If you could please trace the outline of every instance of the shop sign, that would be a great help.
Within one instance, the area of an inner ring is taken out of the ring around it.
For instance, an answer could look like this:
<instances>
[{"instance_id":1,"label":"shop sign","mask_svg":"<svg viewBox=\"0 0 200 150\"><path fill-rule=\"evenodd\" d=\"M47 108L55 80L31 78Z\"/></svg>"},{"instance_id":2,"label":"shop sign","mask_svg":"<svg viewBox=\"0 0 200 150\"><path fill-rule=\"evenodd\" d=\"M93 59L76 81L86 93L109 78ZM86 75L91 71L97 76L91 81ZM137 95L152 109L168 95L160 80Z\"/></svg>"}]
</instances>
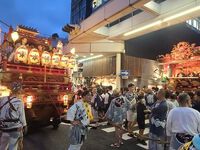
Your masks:
<instances>
[{"instance_id":1,"label":"shop sign","mask_svg":"<svg viewBox=\"0 0 200 150\"><path fill-rule=\"evenodd\" d=\"M121 74L120 74L122 79L128 79L129 74L128 70L121 70Z\"/></svg>"}]
</instances>

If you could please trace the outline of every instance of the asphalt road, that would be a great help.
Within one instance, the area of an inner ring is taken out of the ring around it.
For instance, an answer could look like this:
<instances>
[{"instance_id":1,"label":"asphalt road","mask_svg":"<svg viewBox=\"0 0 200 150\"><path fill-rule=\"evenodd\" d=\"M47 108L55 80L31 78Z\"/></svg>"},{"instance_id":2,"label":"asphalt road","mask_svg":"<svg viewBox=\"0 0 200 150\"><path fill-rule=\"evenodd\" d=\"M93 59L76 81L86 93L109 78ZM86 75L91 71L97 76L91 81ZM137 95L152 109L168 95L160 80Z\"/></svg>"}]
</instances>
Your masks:
<instances>
[{"instance_id":1,"label":"asphalt road","mask_svg":"<svg viewBox=\"0 0 200 150\"><path fill-rule=\"evenodd\" d=\"M59 129L55 130L52 129L52 127L48 127L35 130L24 138L24 150L67 150L68 145L68 141L69 125L64 123L60 125ZM110 150L115 149L110 147L110 144L114 142L114 132L113 127L105 125L103 125L96 130L92 129L89 132L89 133L88 137L81 150ZM148 149L146 145L143 149L140 144L139 147L136 139L130 138L125 134L123 137L124 141L124 145L117 149L122 150L133 150L133 149L137 150L141 150ZM135 130L137 130L137 127L135 127Z\"/></svg>"}]
</instances>

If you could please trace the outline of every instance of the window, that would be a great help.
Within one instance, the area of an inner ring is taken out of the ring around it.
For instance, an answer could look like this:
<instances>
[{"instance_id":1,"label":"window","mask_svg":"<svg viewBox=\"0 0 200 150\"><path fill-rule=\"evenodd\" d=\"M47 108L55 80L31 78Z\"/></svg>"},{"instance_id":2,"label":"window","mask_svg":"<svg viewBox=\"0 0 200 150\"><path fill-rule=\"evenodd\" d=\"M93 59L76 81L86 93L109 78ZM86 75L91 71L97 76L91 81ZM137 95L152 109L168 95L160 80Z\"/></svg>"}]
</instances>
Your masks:
<instances>
[{"instance_id":1,"label":"window","mask_svg":"<svg viewBox=\"0 0 200 150\"><path fill-rule=\"evenodd\" d=\"M93 7L94 9L100 6L103 2L102 0L93 0Z\"/></svg>"},{"instance_id":2,"label":"window","mask_svg":"<svg viewBox=\"0 0 200 150\"><path fill-rule=\"evenodd\" d=\"M134 16L144 11L140 9L138 9L134 11L133 12L122 17L118 19L107 25L105 26L107 27L111 27L117 24L130 18L133 16Z\"/></svg>"}]
</instances>

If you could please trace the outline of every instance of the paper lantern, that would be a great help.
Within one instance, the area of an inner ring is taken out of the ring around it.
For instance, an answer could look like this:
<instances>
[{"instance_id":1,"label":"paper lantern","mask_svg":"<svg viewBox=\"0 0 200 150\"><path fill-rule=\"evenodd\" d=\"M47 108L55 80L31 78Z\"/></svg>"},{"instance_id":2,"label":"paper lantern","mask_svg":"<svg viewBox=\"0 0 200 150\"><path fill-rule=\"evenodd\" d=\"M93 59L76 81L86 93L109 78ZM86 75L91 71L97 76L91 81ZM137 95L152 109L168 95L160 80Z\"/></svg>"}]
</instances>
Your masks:
<instances>
[{"instance_id":1,"label":"paper lantern","mask_svg":"<svg viewBox=\"0 0 200 150\"><path fill-rule=\"evenodd\" d=\"M39 65L40 65L40 55L38 50L34 48L30 50L32 51L29 52L28 59L28 64Z\"/></svg>"},{"instance_id":2,"label":"paper lantern","mask_svg":"<svg viewBox=\"0 0 200 150\"><path fill-rule=\"evenodd\" d=\"M41 62L42 66L46 66L44 65L48 66L51 65L51 56L49 52L45 51L44 51L41 56Z\"/></svg>"},{"instance_id":3,"label":"paper lantern","mask_svg":"<svg viewBox=\"0 0 200 150\"><path fill-rule=\"evenodd\" d=\"M52 66L59 67L60 61L60 56L57 54L53 54L52 59Z\"/></svg>"},{"instance_id":4,"label":"paper lantern","mask_svg":"<svg viewBox=\"0 0 200 150\"><path fill-rule=\"evenodd\" d=\"M76 63L76 59L72 57L69 59L68 66L68 68L73 69L74 68Z\"/></svg>"},{"instance_id":5,"label":"paper lantern","mask_svg":"<svg viewBox=\"0 0 200 150\"><path fill-rule=\"evenodd\" d=\"M68 67L69 57L67 55L63 55L61 58L60 65L62 68L67 68Z\"/></svg>"},{"instance_id":6,"label":"paper lantern","mask_svg":"<svg viewBox=\"0 0 200 150\"><path fill-rule=\"evenodd\" d=\"M14 62L17 63L27 63L28 57L28 48L27 50L26 46L21 46L17 48L15 52L15 57Z\"/></svg>"}]
</instances>

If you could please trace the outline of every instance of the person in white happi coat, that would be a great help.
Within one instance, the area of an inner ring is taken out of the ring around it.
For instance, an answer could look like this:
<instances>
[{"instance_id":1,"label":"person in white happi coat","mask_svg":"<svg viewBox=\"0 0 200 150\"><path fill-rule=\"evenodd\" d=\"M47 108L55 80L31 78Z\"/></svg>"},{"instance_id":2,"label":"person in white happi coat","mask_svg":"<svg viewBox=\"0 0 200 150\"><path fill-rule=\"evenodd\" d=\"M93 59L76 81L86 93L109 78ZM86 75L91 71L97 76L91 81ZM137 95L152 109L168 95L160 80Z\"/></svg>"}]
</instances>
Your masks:
<instances>
[{"instance_id":1,"label":"person in white happi coat","mask_svg":"<svg viewBox=\"0 0 200 150\"><path fill-rule=\"evenodd\" d=\"M19 142L22 141L23 135L23 129L27 128L26 127L26 120L25 116L24 105L21 99L18 98L19 94L21 90L21 85L19 82L15 82L10 85L11 92L10 96L8 96L0 98L0 129L1 133L0 138L0 150L17 150Z\"/></svg>"},{"instance_id":2,"label":"person in white happi coat","mask_svg":"<svg viewBox=\"0 0 200 150\"><path fill-rule=\"evenodd\" d=\"M82 99L82 91L79 90L77 93L76 97L75 95L74 105L72 105L69 109L67 113L67 121L68 119L71 123L70 134L69 138L70 140L70 145L68 149L69 150L80 150L82 145L86 138L87 134L87 127L89 124L89 119L87 115L86 110L84 106L84 103Z\"/></svg>"}]
</instances>

